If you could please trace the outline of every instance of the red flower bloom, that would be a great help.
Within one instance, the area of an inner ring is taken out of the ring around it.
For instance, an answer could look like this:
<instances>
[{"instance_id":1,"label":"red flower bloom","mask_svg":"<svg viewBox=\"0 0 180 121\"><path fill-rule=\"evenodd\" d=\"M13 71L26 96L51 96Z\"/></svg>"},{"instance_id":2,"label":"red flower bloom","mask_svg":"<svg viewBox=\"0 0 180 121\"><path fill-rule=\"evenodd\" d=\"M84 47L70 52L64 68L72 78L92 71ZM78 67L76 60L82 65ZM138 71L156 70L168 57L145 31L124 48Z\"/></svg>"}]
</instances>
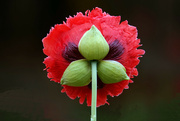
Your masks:
<instances>
[{"instance_id":1,"label":"red flower bloom","mask_svg":"<svg viewBox=\"0 0 180 121\"><path fill-rule=\"evenodd\" d=\"M126 69L127 75L131 78L138 75L138 72L136 68L140 61L138 58L146 52L141 49L136 49L139 47L140 39L137 39L137 31L136 27L128 25L127 21L120 22L120 16L112 16L104 12L100 8L96 8L91 11L87 10L84 16L80 11L76 16L67 18L67 21L62 24L58 24L50 30L50 32L43 40L44 50L43 48L44 53L48 56L44 61L48 73L48 77L53 81L60 83L60 80L63 74L63 73L71 62L77 60L84 58L78 50L78 44L81 38L86 31L90 29L92 25L95 25L101 32L104 37L108 43L110 49L108 55L103 60L115 60L121 63ZM123 89L128 89L128 84L134 82L131 80L124 80L120 82L111 84L104 84L98 77L97 102L97 107L105 104L106 102L108 105L107 99L107 95L116 96L120 95L123 91ZM87 105L90 106L91 104L91 82L89 85L81 87L75 87L64 85L61 92L65 92L71 99L75 99L77 97L81 98L79 100L80 104L83 104L84 100L87 99Z\"/></svg>"}]
</instances>

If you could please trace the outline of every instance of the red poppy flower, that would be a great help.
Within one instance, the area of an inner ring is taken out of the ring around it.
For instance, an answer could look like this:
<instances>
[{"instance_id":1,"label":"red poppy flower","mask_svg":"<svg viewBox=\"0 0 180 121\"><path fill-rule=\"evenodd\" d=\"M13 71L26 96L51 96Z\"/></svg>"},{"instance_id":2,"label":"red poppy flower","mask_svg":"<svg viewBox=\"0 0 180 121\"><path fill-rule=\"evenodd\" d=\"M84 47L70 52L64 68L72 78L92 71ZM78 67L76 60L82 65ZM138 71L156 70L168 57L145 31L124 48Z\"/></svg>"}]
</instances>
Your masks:
<instances>
[{"instance_id":1,"label":"red poppy flower","mask_svg":"<svg viewBox=\"0 0 180 121\"><path fill-rule=\"evenodd\" d=\"M140 61L138 58L142 56L146 52L141 49L136 49L140 46L140 39L137 39L137 30L135 26L128 25L128 21L124 21L120 23L120 16L112 16L104 12L100 8L96 8L91 11L87 10L84 16L80 11L76 16L67 18L67 21L62 24L57 24L54 28L52 27L48 35L42 40L44 47L43 52L48 56L43 62L46 66L48 74L47 76L53 81L60 83L61 78L68 65L73 61L85 58L78 52L78 44L80 40L84 33L90 29L92 25L95 25L102 34L106 40L109 45L109 52L103 60L115 60L121 63L125 67L127 75L131 78L138 75L138 72L136 68ZM124 89L129 89L128 84L134 82L131 80L124 80L120 82L111 84L104 84L98 77L97 87L98 85L97 94L97 107L105 104L106 102L108 105L107 99L107 95L113 96L117 96L121 94ZM91 104L91 82L88 86L76 87L71 86L63 85L62 84L63 88L61 92L65 92L71 99L75 99L76 97L80 98L79 101L81 105L87 98L87 105L90 106Z\"/></svg>"}]
</instances>

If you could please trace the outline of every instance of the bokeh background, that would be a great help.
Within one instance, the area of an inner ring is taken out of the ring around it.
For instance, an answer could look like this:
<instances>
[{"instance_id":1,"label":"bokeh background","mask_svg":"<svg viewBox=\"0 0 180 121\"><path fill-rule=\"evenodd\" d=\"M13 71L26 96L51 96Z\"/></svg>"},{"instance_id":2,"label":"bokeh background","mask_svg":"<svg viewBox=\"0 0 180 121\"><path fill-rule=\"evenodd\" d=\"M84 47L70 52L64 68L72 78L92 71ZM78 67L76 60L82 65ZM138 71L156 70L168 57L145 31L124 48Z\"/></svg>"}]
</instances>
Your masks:
<instances>
[{"instance_id":1,"label":"bokeh background","mask_svg":"<svg viewBox=\"0 0 180 121\"><path fill-rule=\"evenodd\" d=\"M88 0L76 0L72 1L68 0L5 0L0 2L0 45L0 121L90 121L90 107L87 107L85 102L83 105L79 104L78 99L72 100L65 94L61 92L62 87L58 84L54 82L50 82L46 75L45 66L42 62L46 56L42 53L42 38L46 36L52 26L58 23L66 22L66 17L72 16L81 11L84 13L87 9L91 10L95 7L99 7L108 13L116 16L120 15L122 20L128 20L129 24L137 27L139 35L138 38L140 38L143 45L141 48L145 49L146 53L143 58L140 58L141 62L137 67L139 71L139 76L133 79L135 83L129 85L129 89L124 91L119 97L113 97L108 96L108 102L111 104L102 106L97 109L98 121L179 121L180 117L180 70L180 11L180 0Z\"/></svg>"}]
</instances>

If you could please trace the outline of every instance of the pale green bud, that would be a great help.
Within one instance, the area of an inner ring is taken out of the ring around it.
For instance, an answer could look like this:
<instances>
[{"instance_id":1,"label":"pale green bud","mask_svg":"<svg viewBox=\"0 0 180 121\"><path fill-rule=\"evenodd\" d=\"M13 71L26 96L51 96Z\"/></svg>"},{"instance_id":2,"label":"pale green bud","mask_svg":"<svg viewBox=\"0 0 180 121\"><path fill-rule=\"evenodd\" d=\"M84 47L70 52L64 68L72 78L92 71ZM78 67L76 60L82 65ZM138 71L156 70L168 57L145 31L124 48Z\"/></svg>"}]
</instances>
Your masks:
<instances>
[{"instance_id":1,"label":"pale green bud","mask_svg":"<svg viewBox=\"0 0 180 121\"><path fill-rule=\"evenodd\" d=\"M82 59L80 60L74 61L70 63L70 64L64 72L62 77L61 79L61 83L62 85L75 86L84 86L88 85L91 81L91 69L90 62L85 60L86 59Z\"/></svg>"},{"instance_id":2,"label":"pale green bud","mask_svg":"<svg viewBox=\"0 0 180 121\"><path fill-rule=\"evenodd\" d=\"M79 51L86 59L91 60L100 60L102 59L108 54L109 50L109 46L105 39L99 30L93 25L92 25L91 29L86 32L85 33L80 40L78 47Z\"/></svg>"},{"instance_id":3,"label":"pale green bud","mask_svg":"<svg viewBox=\"0 0 180 121\"><path fill-rule=\"evenodd\" d=\"M120 63L116 61L110 60L103 60L99 62L97 67L98 75L102 82L106 84L116 83L121 81L123 80L127 80L131 79L127 76L125 67Z\"/></svg>"}]
</instances>

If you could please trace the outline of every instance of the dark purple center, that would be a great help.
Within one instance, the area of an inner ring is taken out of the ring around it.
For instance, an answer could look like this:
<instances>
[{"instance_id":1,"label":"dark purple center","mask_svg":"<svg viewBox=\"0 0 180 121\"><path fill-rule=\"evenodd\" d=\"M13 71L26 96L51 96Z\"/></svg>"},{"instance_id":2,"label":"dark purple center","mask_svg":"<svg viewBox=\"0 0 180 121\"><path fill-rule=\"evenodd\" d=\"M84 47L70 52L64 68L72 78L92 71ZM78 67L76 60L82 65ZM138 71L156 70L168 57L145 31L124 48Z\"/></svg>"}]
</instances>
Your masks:
<instances>
[{"instance_id":1,"label":"dark purple center","mask_svg":"<svg viewBox=\"0 0 180 121\"><path fill-rule=\"evenodd\" d=\"M124 50L124 48L120 42L119 44L119 40L116 40L112 42L109 44L109 49L110 49L108 54L107 55L104 59L105 60L119 60L120 59L122 54L123 54Z\"/></svg>"},{"instance_id":2,"label":"dark purple center","mask_svg":"<svg viewBox=\"0 0 180 121\"><path fill-rule=\"evenodd\" d=\"M84 59L84 58L80 53L78 49L78 47L75 43L69 42L66 46L62 54L62 55L66 61L67 60L69 62L76 61L74 60ZM105 58L103 59L106 60L119 60L124 51L124 48L121 43L120 44L118 40L116 40L110 43L109 44L109 52ZM99 78L98 76L97 81L97 87L99 88L103 88L104 86L104 84ZM90 88L91 88L91 83L87 86Z\"/></svg>"},{"instance_id":3,"label":"dark purple center","mask_svg":"<svg viewBox=\"0 0 180 121\"><path fill-rule=\"evenodd\" d=\"M80 53L78 49L78 46L74 43L69 42L68 45L66 45L65 49L62 54L62 55L65 59L66 60L69 62L70 62L77 60L85 58L80 54Z\"/></svg>"}]
</instances>

